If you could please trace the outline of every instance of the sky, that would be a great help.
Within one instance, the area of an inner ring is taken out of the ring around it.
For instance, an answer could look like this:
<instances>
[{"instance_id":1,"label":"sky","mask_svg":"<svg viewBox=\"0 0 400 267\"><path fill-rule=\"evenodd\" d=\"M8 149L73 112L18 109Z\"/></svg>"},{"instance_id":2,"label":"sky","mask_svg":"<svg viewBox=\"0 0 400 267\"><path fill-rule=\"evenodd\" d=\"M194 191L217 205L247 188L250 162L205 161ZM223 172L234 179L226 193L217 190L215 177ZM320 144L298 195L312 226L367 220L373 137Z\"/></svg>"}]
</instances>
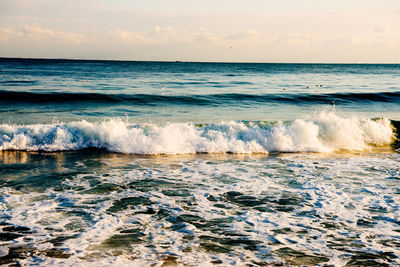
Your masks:
<instances>
[{"instance_id":1,"label":"sky","mask_svg":"<svg viewBox=\"0 0 400 267\"><path fill-rule=\"evenodd\" d=\"M231 0L204 0L200 1L186 0L0 0L0 57L66 58L77 59L106 59L129 60L239 62L286 62L357 63L400 63L400 0L394 0Z\"/></svg>"}]
</instances>

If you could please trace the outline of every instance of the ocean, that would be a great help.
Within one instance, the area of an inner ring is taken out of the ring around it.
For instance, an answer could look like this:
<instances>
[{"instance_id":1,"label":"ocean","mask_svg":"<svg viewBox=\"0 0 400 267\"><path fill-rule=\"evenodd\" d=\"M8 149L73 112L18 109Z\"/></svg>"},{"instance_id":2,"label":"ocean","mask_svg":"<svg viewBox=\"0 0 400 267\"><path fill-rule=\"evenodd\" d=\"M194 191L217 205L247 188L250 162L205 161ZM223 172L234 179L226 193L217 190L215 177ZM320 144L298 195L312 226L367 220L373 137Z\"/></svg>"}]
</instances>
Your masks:
<instances>
[{"instance_id":1,"label":"ocean","mask_svg":"<svg viewBox=\"0 0 400 267\"><path fill-rule=\"evenodd\" d=\"M1 58L0 63L0 264L23 266L222 266L400 266L400 143L397 137L400 131L400 64L288 64L234 63L156 62L26 59Z\"/></svg>"}]
</instances>

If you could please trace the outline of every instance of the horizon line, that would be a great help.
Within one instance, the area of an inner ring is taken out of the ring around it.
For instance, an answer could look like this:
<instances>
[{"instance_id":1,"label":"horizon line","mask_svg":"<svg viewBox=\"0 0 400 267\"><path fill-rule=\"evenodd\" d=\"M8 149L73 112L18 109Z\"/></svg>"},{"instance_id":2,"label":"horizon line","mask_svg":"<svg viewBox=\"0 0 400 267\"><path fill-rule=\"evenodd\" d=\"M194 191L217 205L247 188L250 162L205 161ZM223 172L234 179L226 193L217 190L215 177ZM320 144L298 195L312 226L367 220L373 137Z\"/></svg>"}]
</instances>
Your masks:
<instances>
[{"instance_id":1,"label":"horizon line","mask_svg":"<svg viewBox=\"0 0 400 267\"><path fill-rule=\"evenodd\" d=\"M329 64L334 65L332 64L343 65L358 65L356 64L363 65L400 65L400 61L399 63L367 62L286 62L248 61L198 61L176 60L145 60L123 59L98 59L76 58L57 58L35 57L8 57L0 56L0 60L8 59L25 60L53 60L76 61L106 61L113 62L111 61L126 62L133 62L166 63L211 63L216 64L220 63L222 64L226 63L231 64L319 64L323 65L324 64L328 65Z\"/></svg>"}]
</instances>

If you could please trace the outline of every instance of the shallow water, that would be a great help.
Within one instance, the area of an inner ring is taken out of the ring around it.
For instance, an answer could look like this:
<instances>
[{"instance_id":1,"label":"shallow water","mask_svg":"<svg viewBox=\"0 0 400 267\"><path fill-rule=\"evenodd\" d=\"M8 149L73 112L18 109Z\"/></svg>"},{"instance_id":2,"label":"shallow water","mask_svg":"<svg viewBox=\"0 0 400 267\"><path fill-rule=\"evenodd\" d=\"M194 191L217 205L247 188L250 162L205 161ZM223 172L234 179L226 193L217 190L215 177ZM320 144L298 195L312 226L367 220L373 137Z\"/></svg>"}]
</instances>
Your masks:
<instances>
[{"instance_id":1,"label":"shallow water","mask_svg":"<svg viewBox=\"0 0 400 267\"><path fill-rule=\"evenodd\" d=\"M97 265L120 264L176 264L195 265L204 264L277 265L286 263L296 265L371 265L400 264L398 256L400 225L400 192L397 185L400 179L399 154L386 150L367 153L323 154L226 155L138 156L104 153L97 151L48 153L1 152L2 242L3 252L2 264L17 260L22 264L52 265L57 264L84 265L92 261Z\"/></svg>"}]
</instances>

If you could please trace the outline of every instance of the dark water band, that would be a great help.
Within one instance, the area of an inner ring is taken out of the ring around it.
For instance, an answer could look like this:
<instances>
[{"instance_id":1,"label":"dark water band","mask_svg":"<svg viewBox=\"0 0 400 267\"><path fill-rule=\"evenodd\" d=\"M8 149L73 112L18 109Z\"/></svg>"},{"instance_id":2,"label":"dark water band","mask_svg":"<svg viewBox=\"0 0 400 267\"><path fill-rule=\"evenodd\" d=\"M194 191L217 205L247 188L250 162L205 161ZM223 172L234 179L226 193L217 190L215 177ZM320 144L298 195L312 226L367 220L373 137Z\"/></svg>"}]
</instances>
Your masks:
<instances>
[{"instance_id":1,"label":"dark water band","mask_svg":"<svg viewBox=\"0 0 400 267\"><path fill-rule=\"evenodd\" d=\"M322 104L347 104L363 102L373 102L400 103L400 91L365 93L340 93L318 94L292 94L288 93L276 94L264 94L260 95L231 93L227 94L193 95L163 95L141 94L111 94L89 93L72 93L60 92L46 93L24 92L0 91L0 102L5 104L10 103L67 103L71 104L76 103L120 104L141 105L188 105L201 106L236 105L256 103Z\"/></svg>"}]
</instances>

